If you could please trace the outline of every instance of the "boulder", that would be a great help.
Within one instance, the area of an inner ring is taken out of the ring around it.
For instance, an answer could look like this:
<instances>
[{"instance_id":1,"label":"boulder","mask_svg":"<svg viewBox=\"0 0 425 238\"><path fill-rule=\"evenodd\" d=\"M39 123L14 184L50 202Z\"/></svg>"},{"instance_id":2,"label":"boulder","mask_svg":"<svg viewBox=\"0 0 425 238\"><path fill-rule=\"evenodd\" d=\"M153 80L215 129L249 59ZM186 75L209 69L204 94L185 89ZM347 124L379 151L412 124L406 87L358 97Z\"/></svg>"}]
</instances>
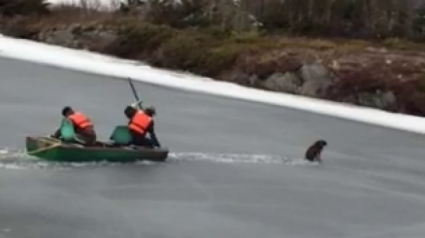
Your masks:
<instances>
[{"instance_id":1,"label":"boulder","mask_svg":"<svg viewBox=\"0 0 425 238\"><path fill-rule=\"evenodd\" d=\"M107 46L111 44L117 39L117 35L112 32L97 30L99 31L91 31L82 33L80 37L77 38L86 46L90 49L98 50L102 50L103 49Z\"/></svg>"},{"instance_id":2,"label":"boulder","mask_svg":"<svg viewBox=\"0 0 425 238\"><path fill-rule=\"evenodd\" d=\"M252 87L257 87L255 88L261 87L261 83L262 83L260 79L259 79L257 75L253 74L255 75L251 75L248 80L248 85Z\"/></svg>"},{"instance_id":3,"label":"boulder","mask_svg":"<svg viewBox=\"0 0 425 238\"><path fill-rule=\"evenodd\" d=\"M222 78L226 81L227 81L243 85L251 85L251 76L248 74L240 70L234 70L232 71L226 72L224 77L220 77L218 78ZM253 80L256 80L254 77Z\"/></svg>"},{"instance_id":4,"label":"boulder","mask_svg":"<svg viewBox=\"0 0 425 238\"><path fill-rule=\"evenodd\" d=\"M48 43L53 44L65 46L70 46L74 40L74 35L72 34L72 30L68 29L64 29L66 30L61 30L53 31L48 33L43 36L45 41Z\"/></svg>"},{"instance_id":5,"label":"boulder","mask_svg":"<svg viewBox=\"0 0 425 238\"><path fill-rule=\"evenodd\" d=\"M356 102L358 105L376 108L383 109L389 109L393 108L396 104L397 100L395 95L393 92L389 91L384 91L378 90L375 92L364 92L356 95L357 102Z\"/></svg>"},{"instance_id":6,"label":"boulder","mask_svg":"<svg viewBox=\"0 0 425 238\"><path fill-rule=\"evenodd\" d=\"M321 64L317 63L311 64L306 64L302 66L299 73L301 76L303 83L300 93L303 95L315 97L324 97L326 93L327 88L331 85L333 81L333 77L328 69Z\"/></svg>"},{"instance_id":7,"label":"boulder","mask_svg":"<svg viewBox=\"0 0 425 238\"><path fill-rule=\"evenodd\" d=\"M293 73L288 72L284 74L280 73L276 73L272 75L268 78L266 80L264 83L264 87L269 90L286 92L289 93L298 93L303 82L302 81L295 73Z\"/></svg>"}]
</instances>

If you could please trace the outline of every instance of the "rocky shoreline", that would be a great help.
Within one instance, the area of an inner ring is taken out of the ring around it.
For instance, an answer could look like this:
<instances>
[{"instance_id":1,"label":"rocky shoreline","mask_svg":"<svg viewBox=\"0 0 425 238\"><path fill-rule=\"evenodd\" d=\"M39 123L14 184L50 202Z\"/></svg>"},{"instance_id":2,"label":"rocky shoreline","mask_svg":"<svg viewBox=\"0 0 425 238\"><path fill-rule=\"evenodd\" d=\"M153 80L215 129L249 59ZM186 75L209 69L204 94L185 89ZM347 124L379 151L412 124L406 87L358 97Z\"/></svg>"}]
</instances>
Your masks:
<instances>
[{"instance_id":1,"label":"rocky shoreline","mask_svg":"<svg viewBox=\"0 0 425 238\"><path fill-rule=\"evenodd\" d=\"M45 27L41 24L24 22L15 23L3 22L0 26L0 31L10 36L25 38L45 43L115 55L121 57L145 61L155 66L189 71L220 80L238 83L245 86L342 102L397 112L425 116L425 53L421 51L393 49L376 46L370 46L366 43L339 42L310 39L303 39L300 43L297 38L284 37L273 39L277 47L252 47L238 51L227 61L214 70L204 73L189 65L174 65L169 56L176 57L170 49L167 53L166 42L150 48L136 47L131 54L123 55L116 53L116 47L122 45L123 38L117 25L95 22L88 24L56 24ZM219 49L226 49L226 43L217 43L211 51ZM241 39L238 44L246 46L251 39ZM212 61L213 57L206 60L212 65L217 63ZM217 61L223 60L218 56Z\"/></svg>"}]
</instances>

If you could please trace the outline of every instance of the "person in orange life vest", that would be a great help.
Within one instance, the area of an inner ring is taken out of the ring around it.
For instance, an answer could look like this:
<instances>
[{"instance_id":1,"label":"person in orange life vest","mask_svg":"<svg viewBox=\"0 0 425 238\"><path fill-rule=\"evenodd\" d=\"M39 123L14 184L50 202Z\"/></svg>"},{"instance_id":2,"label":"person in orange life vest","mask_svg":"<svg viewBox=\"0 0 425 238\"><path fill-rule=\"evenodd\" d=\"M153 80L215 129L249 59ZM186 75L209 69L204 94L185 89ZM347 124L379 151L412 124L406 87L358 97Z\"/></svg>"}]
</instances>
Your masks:
<instances>
[{"instance_id":1,"label":"person in orange life vest","mask_svg":"<svg viewBox=\"0 0 425 238\"><path fill-rule=\"evenodd\" d=\"M92 123L90 119L85 115L83 113L74 111L71 107L68 106L63 108L62 113L63 116L71 121L72 125L73 124L77 139L82 140L85 144L90 145L95 143L96 141L96 135L93 124ZM51 136L56 138L60 138L61 134L60 129L59 129Z\"/></svg>"},{"instance_id":2,"label":"person in orange life vest","mask_svg":"<svg viewBox=\"0 0 425 238\"><path fill-rule=\"evenodd\" d=\"M154 107L147 107L142 110L140 110L132 106L127 106L124 111L124 113L127 117L129 119L128 128L132 137L132 144L140 146L157 147L161 147L154 130L154 122L153 117L156 115L156 111ZM146 134L150 134L150 139L146 138Z\"/></svg>"}]
</instances>

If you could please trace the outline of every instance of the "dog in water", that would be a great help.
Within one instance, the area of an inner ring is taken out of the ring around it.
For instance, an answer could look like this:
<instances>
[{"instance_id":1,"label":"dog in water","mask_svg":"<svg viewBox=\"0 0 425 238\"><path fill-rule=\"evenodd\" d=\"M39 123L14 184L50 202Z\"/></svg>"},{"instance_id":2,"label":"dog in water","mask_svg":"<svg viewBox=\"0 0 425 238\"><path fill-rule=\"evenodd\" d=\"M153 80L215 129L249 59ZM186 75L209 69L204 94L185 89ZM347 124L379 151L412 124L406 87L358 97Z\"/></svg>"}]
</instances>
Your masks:
<instances>
[{"instance_id":1,"label":"dog in water","mask_svg":"<svg viewBox=\"0 0 425 238\"><path fill-rule=\"evenodd\" d=\"M314 161L321 162L322 162L321 158L321 154L324 147L327 146L327 142L324 140L318 140L312 145L308 148L305 154L305 159L311 162L316 162Z\"/></svg>"}]
</instances>

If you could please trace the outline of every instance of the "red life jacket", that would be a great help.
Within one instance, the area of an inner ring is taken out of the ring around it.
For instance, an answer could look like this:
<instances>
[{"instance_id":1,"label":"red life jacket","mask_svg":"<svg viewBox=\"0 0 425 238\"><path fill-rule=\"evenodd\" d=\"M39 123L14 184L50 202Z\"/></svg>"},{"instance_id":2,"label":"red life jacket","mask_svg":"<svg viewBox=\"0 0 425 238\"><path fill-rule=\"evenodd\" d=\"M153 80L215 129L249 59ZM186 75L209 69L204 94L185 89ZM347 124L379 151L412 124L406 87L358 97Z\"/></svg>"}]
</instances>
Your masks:
<instances>
[{"instance_id":1,"label":"red life jacket","mask_svg":"<svg viewBox=\"0 0 425 238\"><path fill-rule=\"evenodd\" d=\"M144 112L139 110L132 118L128 126L129 129L134 131L140 134L145 134L152 120L152 118L144 113Z\"/></svg>"},{"instance_id":2,"label":"red life jacket","mask_svg":"<svg viewBox=\"0 0 425 238\"><path fill-rule=\"evenodd\" d=\"M79 112L75 112L75 113L67 117L73 122L74 126L75 125L81 129L84 129L88 127L93 125L91 121L88 117L83 114Z\"/></svg>"}]
</instances>

